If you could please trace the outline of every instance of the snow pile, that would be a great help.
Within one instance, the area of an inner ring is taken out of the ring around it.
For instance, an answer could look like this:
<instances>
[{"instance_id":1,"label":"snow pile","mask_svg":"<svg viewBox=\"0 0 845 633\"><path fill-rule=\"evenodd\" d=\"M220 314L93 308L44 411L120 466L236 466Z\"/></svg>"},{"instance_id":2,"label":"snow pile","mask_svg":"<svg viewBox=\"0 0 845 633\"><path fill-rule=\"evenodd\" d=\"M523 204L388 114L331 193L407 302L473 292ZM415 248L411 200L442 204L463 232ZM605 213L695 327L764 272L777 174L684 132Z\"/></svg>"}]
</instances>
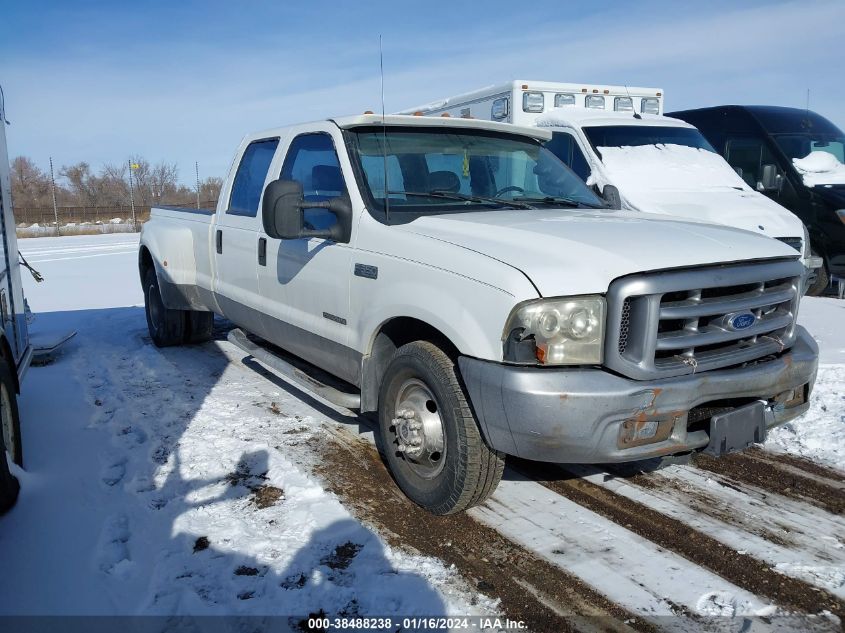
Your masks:
<instances>
[{"instance_id":1,"label":"snow pile","mask_svg":"<svg viewBox=\"0 0 845 633\"><path fill-rule=\"evenodd\" d=\"M732 188L752 191L720 155L707 150L671 144L637 146L603 147L598 148L610 182L614 183L626 196L631 192L644 192L656 190L674 190L678 191L709 190L716 188Z\"/></svg>"},{"instance_id":2,"label":"snow pile","mask_svg":"<svg viewBox=\"0 0 845 633\"><path fill-rule=\"evenodd\" d=\"M845 164L841 163L832 153L821 151L814 151L804 158L793 158L792 162L795 168L802 177L805 184L810 187L826 184L845 184Z\"/></svg>"},{"instance_id":3,"label":"snow pile","mask_svg":"<svg viewBox=\"0 0 845 633\"><path fill-rule=\"evenodd\" d=\"M845 365L822 365L820 369L811 400L810 408L806 414L770 431L765 446L767 450L795 454L838 469L845 467Z\"/></svg>"}]
</instances>

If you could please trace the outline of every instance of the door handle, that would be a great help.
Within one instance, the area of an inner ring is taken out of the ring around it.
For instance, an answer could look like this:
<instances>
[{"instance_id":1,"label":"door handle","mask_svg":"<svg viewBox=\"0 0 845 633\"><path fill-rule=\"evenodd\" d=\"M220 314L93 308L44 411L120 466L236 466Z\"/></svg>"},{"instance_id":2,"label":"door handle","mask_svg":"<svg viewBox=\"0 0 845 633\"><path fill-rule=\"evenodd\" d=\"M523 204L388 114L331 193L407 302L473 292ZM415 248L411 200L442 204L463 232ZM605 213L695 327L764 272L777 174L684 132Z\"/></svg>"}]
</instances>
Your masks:
<instances>
[{"instance_id":1,"label":"door handle","mask_svg":"<svg viewBox=\"0 0 845 633\"><path fill-rule=\"evenodd\" d=\"M260 266L266 266L266 247L267 245L266 238L260 236L258 243L258 262Z\"/></svg>"},{"instance_id":2,"label":"door handle","mask_svg":"<svg viewBox=\"0 0 845 633\"><path fill-rule=\"evenodd\" d=\"M216 251L218 254L222 254L222 249L223 245L222 238L222 230L218 229L216 232Z\"/></svg>"}]
</instances>

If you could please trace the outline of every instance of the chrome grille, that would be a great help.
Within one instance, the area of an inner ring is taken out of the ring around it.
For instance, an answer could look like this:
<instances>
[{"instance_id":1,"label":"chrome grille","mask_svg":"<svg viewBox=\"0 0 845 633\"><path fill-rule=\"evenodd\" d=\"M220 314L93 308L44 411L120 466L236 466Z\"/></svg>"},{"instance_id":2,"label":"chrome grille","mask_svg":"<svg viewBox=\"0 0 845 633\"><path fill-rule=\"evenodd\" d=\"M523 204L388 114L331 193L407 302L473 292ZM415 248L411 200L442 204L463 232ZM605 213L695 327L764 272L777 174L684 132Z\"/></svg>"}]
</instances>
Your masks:
<instances>
[{"instance_id":1,"label":"chrome grille","mask_svg":"<svg viewBox=\"0 0 845 633\"><path fill-rule=\"evenodd\" d=\"M623 355L626 350L629 332L630 310L631 305L630 300L626 300L623 302L618 343L618 352Z\"/></svg>"},{"instance_id":2,"label":"chrome grille","mask_svg":"<svg viewBox=\"0 0 845 633\"><path fill-rule=\"evenodd\" d=\"M614 281L608 294L608 336L605 362L608 367L636 379L674 376L731 366L782 351L793 343L803 269L798 261L778 261L769 263L713 267L631 276Z\"/></svg>"}]
</instances>

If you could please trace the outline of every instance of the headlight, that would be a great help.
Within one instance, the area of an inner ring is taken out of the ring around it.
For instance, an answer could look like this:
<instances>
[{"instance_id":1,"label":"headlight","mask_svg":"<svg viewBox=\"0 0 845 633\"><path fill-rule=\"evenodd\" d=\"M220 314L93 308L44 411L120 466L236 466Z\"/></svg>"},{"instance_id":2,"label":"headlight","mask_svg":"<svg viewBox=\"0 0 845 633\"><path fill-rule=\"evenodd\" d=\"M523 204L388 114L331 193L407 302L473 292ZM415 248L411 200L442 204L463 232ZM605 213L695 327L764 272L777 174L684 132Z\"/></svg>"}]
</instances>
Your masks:
<instances>
[{"instance_id":1,"label":"headlight","mask_svg":"<svg viewBox=\"0 0 845 633\"><path fill-rule=\"evenodd\" d=\"M602 360L606 307L605 299L599 295L550 299L532 300L519 305L512 311L503 333L505 361L550 365L581 364L600 364Z\"/></svg>"},{"instance_id":2,"label":"headlight","mask_svg":"<svg viewBox=\"0 0 845 633\"><path fill-rule=\"evenodd\" d=\"M845 209L841 209L836 211L836 213L842 223L845 224Z\"/></svg>"}]
</instances>

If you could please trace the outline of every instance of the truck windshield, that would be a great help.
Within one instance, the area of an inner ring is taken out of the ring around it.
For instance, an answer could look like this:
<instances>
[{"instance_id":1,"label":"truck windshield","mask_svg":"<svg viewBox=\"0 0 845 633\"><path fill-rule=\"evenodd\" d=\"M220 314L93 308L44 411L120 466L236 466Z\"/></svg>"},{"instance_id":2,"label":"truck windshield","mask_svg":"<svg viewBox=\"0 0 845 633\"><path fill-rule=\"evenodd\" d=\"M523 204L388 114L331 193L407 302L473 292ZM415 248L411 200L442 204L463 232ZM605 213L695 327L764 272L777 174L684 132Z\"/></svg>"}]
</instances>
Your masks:
<instances>
[{"instance_id":1,"label":"truck windshield","mask_svg":"<svg viewBox=\"0 0 845 633\"><path fill-rule=\"evenodd\" d=\"M600 147L621 147L655 145L677 145L706 150L715 153L714 149L699 131L695 128L637 125L624 125L620 126L589 126L584 128L585 133L595 151L601 157Z\"/></svg>"},{"instance_id":2,"label":"truck windshield","mask_svg":"<svg viewBox=\"0 0 845 633\"><path fill-rule=\"evenodd\" d=\"M566 165L534 139L484 130L404 127L392 126L385 127L354 128L350 133L354 155L364 176L362 190L372 210L383 215L387 197L391 216L399 214L398 222L411 221L415 216L508 208L529 209L544 206L602 208L604 204Z\"/></svg>"},{"instance_id":3,"label":"truck windshield","mask_svg":"<svg viewBox=\"0 0 845 633\"><path fill-rule=\"evenodd\" d=\"M845 163L845 136L823 134L802 133L798 134L774 134L774 139L781 150L790 160L806 158L812 152L826 152L836 157L839 163Z\"/></svg>"}]
</instances>

